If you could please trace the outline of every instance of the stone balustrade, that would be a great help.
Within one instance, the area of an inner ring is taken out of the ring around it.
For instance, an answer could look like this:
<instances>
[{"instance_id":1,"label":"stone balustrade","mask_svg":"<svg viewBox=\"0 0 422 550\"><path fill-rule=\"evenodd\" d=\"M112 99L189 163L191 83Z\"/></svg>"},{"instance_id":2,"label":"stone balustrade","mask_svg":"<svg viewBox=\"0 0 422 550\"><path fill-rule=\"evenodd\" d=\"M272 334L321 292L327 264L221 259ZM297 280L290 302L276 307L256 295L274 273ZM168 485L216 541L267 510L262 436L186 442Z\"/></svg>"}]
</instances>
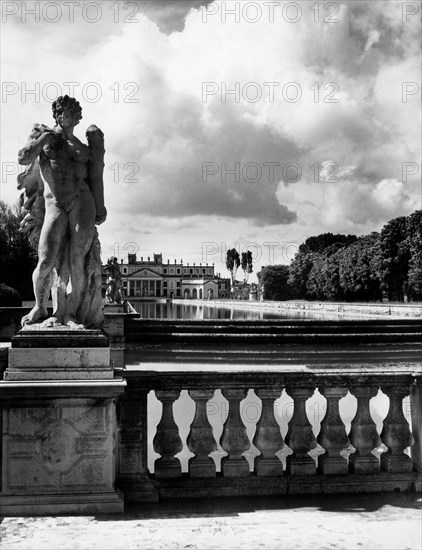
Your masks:
<instances>
[{"instance_id":1,"label":"stone balustrade","mask_svg":"<svg viewBox=\"0 0 422 550\"><path fill-rule=\"evenodd\" d=\"M355 492L422 489L421 433L422 429L421 367L413 363L372 365L367 364L290 366L233 366L157 364L152 371L129 365L122 373L127 383L125 395L118 402L119 448L119 465L118 485L123 490L126 500L138 501L174 497L198 497L267 494ZM195 411L187 439L187 447L193 455L189 460L187 473L183 473L178 454L184 447L174 415L174 405L182 390L187 390L194 403ZM154 450L161 456L155 460L155 474L149 471L147 465L147 395L154 390L156 398L162 403L162 412L153 441ZM220 390L228 402L228 413L219 442L215 438L207 412L207 405L213 398L215 390ZM261 411L253 437L249 437L241 412L241 403L250 389L261 400ZM284 440L276 418L274 403L284 393L293 400L293 410ZM380 433L371 415L370 403L380 390L389 398L389 409ZM326 411L315 429L309 420L306 405L317 389L326 400ZM340 413L339 402L349 393L357 399L357 409L348 431ZM216 465L211 455L217 448L219 443L226 455L221 461L221 471L217 471ZM259 455L254 458L252 470L245 454L253 444L258 449ZM403 399L410 397L411 426L403 413ZM289 450L284 466L277 454L287 446ZM410 447L410 457L405 451ZM319 453L312 453L318 447Z\"/></svg>"}]
</instances>

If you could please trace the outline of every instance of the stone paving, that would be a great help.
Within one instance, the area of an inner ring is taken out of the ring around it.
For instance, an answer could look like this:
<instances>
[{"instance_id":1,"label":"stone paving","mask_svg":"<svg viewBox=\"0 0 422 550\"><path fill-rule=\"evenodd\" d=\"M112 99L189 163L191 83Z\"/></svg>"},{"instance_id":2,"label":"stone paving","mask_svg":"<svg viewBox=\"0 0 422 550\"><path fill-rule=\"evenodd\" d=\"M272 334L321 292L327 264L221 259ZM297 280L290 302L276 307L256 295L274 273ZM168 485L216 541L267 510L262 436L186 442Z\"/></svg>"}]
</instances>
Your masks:
<instances>
[{"instance_id":1,"label":"stone paving","mask_svg":"<svg viewBox=\"0 0 422 550\"><path fill-rule=\"evenodd\" d=\"M131 508L122 516L3 518L0 527L1 550L71 550L167 549L260 549L272 550L295 549L384 549L388 550L403 549L421 550L422 546L422 495L398 494L329 496L319 497L279 497L248 499L211 499L207 501L174 501L157 504L146 504Z\"/></svg>"}]
</instances>

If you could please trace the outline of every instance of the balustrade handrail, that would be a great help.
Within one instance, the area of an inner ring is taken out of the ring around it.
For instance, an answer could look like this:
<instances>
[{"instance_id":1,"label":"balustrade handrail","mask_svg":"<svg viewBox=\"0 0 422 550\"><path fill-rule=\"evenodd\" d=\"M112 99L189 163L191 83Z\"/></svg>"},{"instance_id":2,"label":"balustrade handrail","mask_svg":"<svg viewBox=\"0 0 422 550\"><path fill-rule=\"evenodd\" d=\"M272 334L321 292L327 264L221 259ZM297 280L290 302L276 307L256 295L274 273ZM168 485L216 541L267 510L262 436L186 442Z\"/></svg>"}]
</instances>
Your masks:
<instances>
[{"instance_id":1,"label":"balustrade handrail","mask_svg":"<svg viewBox=\"0 0 422 550\"><path fill-rule=\"evenodd\" d=\"M205 365L179 364L149 364L140 366L129 365L117 373L125 378L129 386L133 389L138 387L144 390L166 389L172 388L186 389L207 386L222 388L237 386L256 388L272 387L271 384L300 386L304 384L318 387L319 383L346 386L356 383L364 384L368 382L376 382L381 385L422 383L422 364L410 362L391 362L379 364L353 363L338 365L311 364L303 365L297 364L287 365L226 365L219 367L212 364Z\"/></svg>"}]
</instances>

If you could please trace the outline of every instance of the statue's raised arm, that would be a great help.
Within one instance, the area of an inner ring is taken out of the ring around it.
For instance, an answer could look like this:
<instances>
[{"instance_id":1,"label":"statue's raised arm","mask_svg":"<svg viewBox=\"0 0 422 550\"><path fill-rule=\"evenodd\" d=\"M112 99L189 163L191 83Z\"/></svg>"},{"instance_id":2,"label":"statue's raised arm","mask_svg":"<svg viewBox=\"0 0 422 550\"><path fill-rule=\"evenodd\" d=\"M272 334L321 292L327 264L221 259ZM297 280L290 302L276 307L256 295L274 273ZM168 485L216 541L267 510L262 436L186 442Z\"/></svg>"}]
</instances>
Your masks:
<instances>
[{"instance_id":1,"label":"statue's raised arm","mask_svg":"<svg viewBox=\"0 0 422 550\"><path fill-rule=\"evenodd\" d=\"M91 125L86 131L86 135L90 151L90 155L88 169L88 182L95 201L96 209L96 224L99 225L105 221L107 213L104 203L104 188L103 181L104 159L105 150L104 147L104 135L100 129L95 125Z\"/></svg>"},{"instance_id":2,"label":"statue's raised arm","mask_svg":"<svg viewBox=\"0 0 422 550\"><path fill-rule=\"evenodd\" d=\"M26 213L21 228L29 233L31 242L38 250L38 263L33 275L34 291L36 303L30 313L22 319L22 324L42 323L46 326L64 324L71 328L100 327L103 322L101 290L101 258L98 234L95 225L106 220L103 185L104 153L104 138L102 132L94 125L87 130L88 145L83 144L72 132L82 117L82 109L75 99L65 96L57 99L53 104L53 114L56 124L52 129L40 124L35 124L26 145L18 153L19 164L27 165L25 172L18 177L18 188L25 189L20 202ZM46 307L51 293L53 304L53 315L49 317Z\"/></svg>"}]
</instances>

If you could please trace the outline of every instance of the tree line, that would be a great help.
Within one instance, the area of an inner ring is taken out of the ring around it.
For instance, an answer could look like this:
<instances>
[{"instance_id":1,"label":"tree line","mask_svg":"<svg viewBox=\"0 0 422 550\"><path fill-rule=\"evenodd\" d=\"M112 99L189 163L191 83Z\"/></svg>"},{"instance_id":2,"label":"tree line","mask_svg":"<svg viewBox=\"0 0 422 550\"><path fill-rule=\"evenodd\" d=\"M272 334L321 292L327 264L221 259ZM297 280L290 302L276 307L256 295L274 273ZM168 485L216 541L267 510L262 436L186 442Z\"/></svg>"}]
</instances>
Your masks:
<instances>
[{"instance_id":1,"label":"tree line","mask_svg":"<svg viewBox=\"0 0 422 550\"><path fill-rule=\"evenodd\" d=\"M379 301L386 299L393 301L422 301L422 210L418 210L408 216L397 217L388 222L381 231L362 236L326 233L311 237L301 244L298 251L290 265L281 265L267 266L257 275L266 300L284 300L297 299L337 301Z\"/></svg>"},{"instance_id":2,"label":"tree line","mask_svg":"<svg viewBox=\"0 0 422 550\"><path fill-rule=\"evenodd\" d=\"M342 301L379 301L385 298L392 301L422 301L422 209L410 215L393 219L384 226L381 231L362 236L326 233L310 237L302 244L290 265L274 265L264 267L257 275L265 300L283 300L296 299ZM37 255L31 246L26 235L20 231L21 215L19 205L12 209L0 200L0 305L8 305L8 299L16 303L16 295L6 287L14 288L24 300L33 300L32 274L37 262ZM226 265L231 274L232 284L236 281L237 268L242 267L245 284L253 270L251 251L240 254L234 249L227 252Z\"/></svg>"},{"instance_id":3,"label":"tree line","mask_svg":"<svg viewBox=\"0 0 422 550\"><path fill-rule=\"evenodd\" d=\"M37 263L37 254L34 250L29 242L27 235L20 230L20 223L23 216L18 205L12 209L4 202L0 200L0 306L6 306L19 305L21 299L28 300L33 299L32 275Z\"/></svg>"}]
</instances>

